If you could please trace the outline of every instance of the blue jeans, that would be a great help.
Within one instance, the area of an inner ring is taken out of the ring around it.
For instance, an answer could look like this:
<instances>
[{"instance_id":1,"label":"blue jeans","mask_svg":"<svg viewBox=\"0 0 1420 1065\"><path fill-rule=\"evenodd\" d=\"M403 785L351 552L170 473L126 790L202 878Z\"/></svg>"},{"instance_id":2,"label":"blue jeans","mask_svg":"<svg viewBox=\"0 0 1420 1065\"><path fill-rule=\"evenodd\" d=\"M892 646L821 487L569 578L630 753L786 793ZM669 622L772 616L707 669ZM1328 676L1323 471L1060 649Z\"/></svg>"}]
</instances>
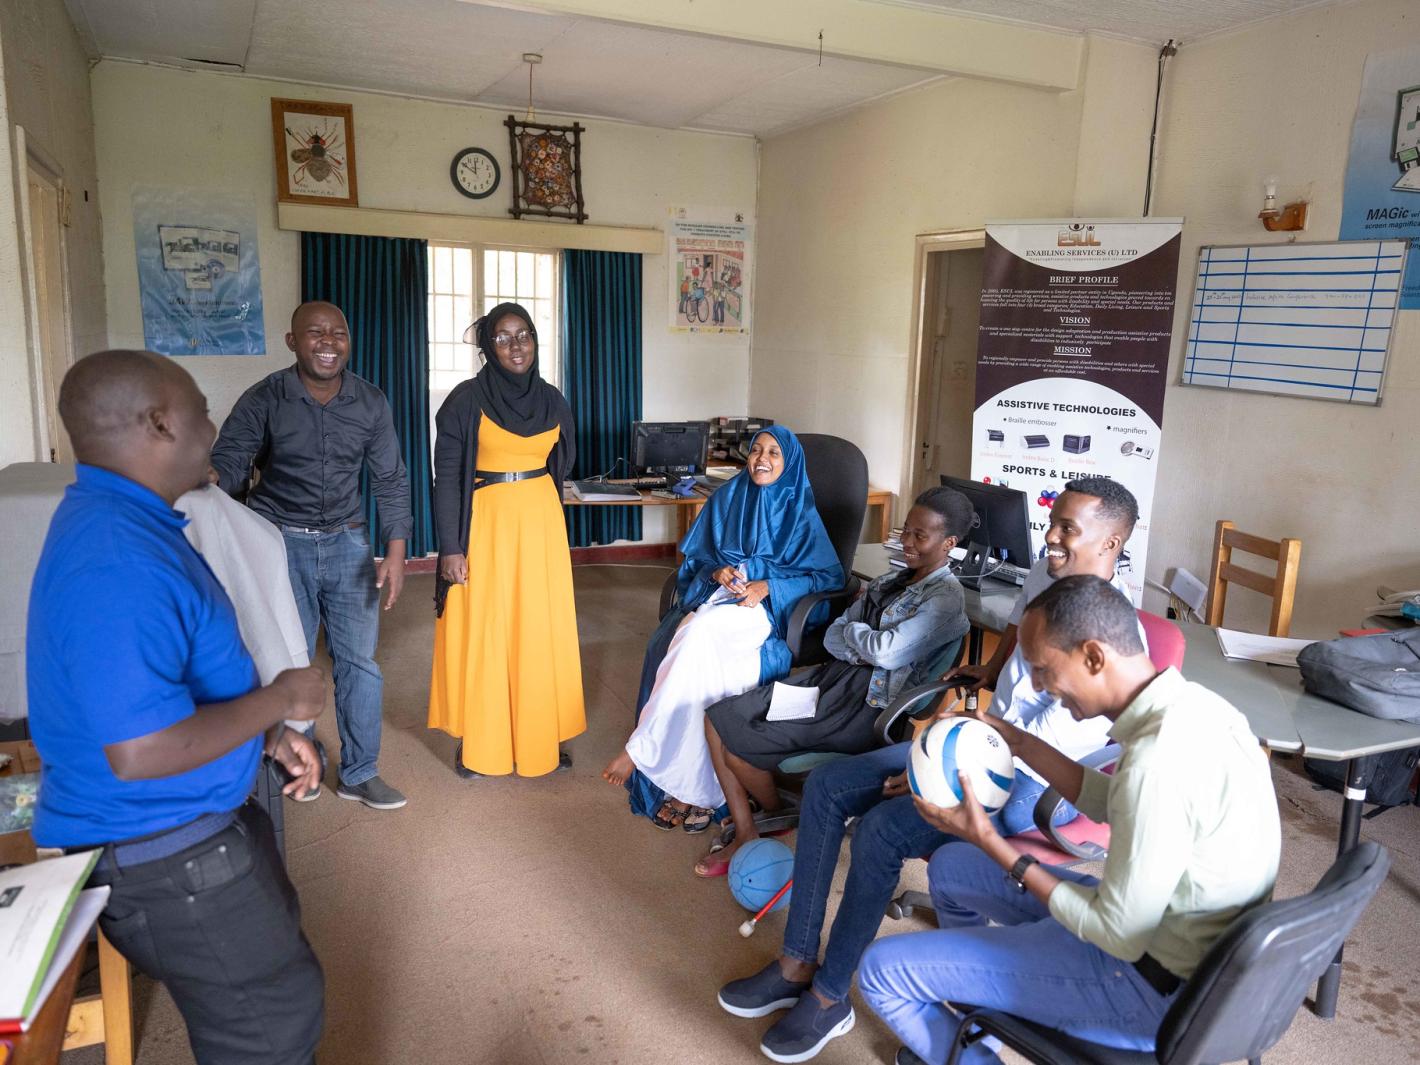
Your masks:
<instances>
[{"instance_id":1,"label":"blue jeans","mask_svg":"<svg viewBox=\"0 0 1420 1065\"><path fill-rule=\"evenodd\" d=\"M931 1065L945 1061L960 1018L943 1003L952 1001L996 1009L1093 1041L1116 1047L1146 1051L1154 1048L1156 1030L1177 994L1162 996L1129 964L1076 937L1050 916L1048 908L1007 881L1000 867L975 846L960 841L937 850L928 869L940 930L888 937L870 945L862 961L858 985L867 1002L909 1047ZM968 1047L961 1060L978 1065L1000 1061L984 1040ZM1093 885L1097 879L1068 870L1051 869L1061 880Z\"/></svg>"},{"instance_id":2,"label":"blue jeans","mask_svg":"<svg viewBox=\"0 0 1420 1065\"><path fill-rule=\"evenodd\" d=\"M341 743L340 783L348 787L358 786L376 775L381 740L383 676L374 658L379 631L379 597L371 551L363 529L347 529L325 533L296 531L282 526L290 578L310 654L314 660L317 631L324 624L327 647L332 660L337 724Z\"/></svg>"},{"instance_id":3,"label":"blue jeans","mask_svg":"<svg viewBox=\"0 0 1420 1065\"><path fill-rule=\"evenodd\" d=\"M917 812L910 795L883 799L882 782L906 768L910 744L903 743L828 763L812 772L805 783L794 861L794 888L783 943L783 955L810 964L816 962L828 898L848 818L860 817L852 840L850 870L824 956L814 978L814 987L821 995L839 1002L847 997L862 954L876 935L906 859L927 857L954 838L928 825ZM1007 805L992 819L1007 836L1033 827L1031 812L1044 787L1026 774L1018 773ZM1059 824L1075 817L1073 809L1056 816Z\"/></svg>"}]
</instances>

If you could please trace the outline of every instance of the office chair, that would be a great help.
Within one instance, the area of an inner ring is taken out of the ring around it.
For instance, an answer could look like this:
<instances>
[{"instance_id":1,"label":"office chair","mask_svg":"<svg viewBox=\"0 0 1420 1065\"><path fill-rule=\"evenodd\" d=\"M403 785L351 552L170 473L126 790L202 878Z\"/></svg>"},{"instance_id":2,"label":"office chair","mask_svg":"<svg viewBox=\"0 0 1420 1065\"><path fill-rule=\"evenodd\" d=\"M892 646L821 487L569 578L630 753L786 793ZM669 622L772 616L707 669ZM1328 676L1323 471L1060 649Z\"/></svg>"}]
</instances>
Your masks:
<instances>
[{"instance_id":1,"label":"office chair","mask_svg":"<svg viewBox=\"0 0 1420 1065\"><path fill-rule=\"evenodd\" d=\"M797 436L804 452L807 477L814 495L815 504L844 572L845 584L837 590L813 593L800 600L790 617L786 639L795 667L823 662L829 657L822 644L824 630L851 604L861 585L852 572L854 554L861 537L867 505L868 467L862 452L854 443L834 436L808 433ZM662 586L659 618L664 618L677 602L676 572L672 572ZM810 615L823 603L829 604L826 615L810 620Z\"/></svg>"},{"instance_id":2,"label":"office chair","mask_svg":"<svg viewBox=\"0 0 1420 1065\"><path fill-rule=\"evenodd\" d=\"M1384 880L1390 862L1386 849L1366 841L1337 858L1313 891L1299 897L1266 903L1240 916L1212 946L1169 1010L1159 1028L1154 1052L1124 1050L1095 1044L1005 1013L950 1003L962 1016L947 1065L956 1065L964 1047L984 1033L996 1037L1029 1060L1047 1065L1202 1065L1245 1060L1252 1065L1285 1034L1309 990L1330 963Z\"/></svg>"},{"instance_id":3,"label":"office chair","mask_svg":"<svg viewBox=\"0 0 1420 1065\"><path fill-rule=\"evenodd\" d=\"M1084 863L1101 861L1108 855L1109 826L1080 815L1063 824L1055 825L1055 819L1066 800L1052 786L1041 793L1031 813L1036 828L1010 837L1011 845L1023 853L1033 856L1043 865L1067 868ZM1150 658L1157 669L1181 668L1185 651L1185 640L1180 629L1167 619L1143 610L1137 610ZM891 901L886 912L892 919L901 919L917 910L932 911L931 899L926 892L905 891ZM1081 764L1107 773L1111 772L1123 749L1118 744L1111 744L1080 760ZM907 693L902 701L914 696L920 703L931 691L944 692L947 686L938 684ZM913 715L920 719L926 717L926 711L919 705Z\"/></svg>"}]
</instances>

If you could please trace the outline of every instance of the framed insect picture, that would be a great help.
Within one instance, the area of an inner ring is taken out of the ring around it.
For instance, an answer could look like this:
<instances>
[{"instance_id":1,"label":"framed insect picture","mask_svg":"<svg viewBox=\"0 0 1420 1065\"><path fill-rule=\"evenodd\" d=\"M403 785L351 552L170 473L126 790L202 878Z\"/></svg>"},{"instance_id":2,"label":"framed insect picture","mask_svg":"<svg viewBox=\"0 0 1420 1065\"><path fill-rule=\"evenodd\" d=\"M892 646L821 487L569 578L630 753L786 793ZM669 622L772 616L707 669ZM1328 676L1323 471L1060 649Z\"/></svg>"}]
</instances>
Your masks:
<instances>
[{"instance_id":1,"label":"framed insect picture","mask_svg":"<svg viewBox=\"0 0 1420 1065\"><path fill-rule=\"evenodd\" d=\"M577 122L569 126L545 124L522 120L510 114L505 121L510 137L513 206L509 210L515 219L526 215L567 219L580 224L587 220L581 182L580 138L584 128Z\"/></svg>"},{"instance_id":2,"label":"framed insect picture","mask_svg":"<svg viewBox=\"0 0 1420 1065\"><path fill-rule=\"evenodd\" d=\"M358 206L355 149L352 105L272 98L271 102L276 168L278 202Z\"/></svg>"}]
</instances>

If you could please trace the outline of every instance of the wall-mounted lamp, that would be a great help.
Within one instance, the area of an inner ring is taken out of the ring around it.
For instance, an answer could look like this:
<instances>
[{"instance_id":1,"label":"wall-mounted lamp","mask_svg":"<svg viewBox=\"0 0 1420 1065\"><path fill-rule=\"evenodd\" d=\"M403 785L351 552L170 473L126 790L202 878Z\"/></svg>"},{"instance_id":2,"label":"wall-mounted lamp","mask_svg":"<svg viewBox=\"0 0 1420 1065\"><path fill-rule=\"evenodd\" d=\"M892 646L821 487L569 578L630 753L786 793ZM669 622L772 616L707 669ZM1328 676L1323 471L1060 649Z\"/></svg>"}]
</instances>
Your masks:
<instances>
[{"instance_id":1,"label":"wall-mounted lamp","mask_svg":"<svg viewBox=\"0 0 1420 1065\"><path fill-rule=\"evenodd\" d=\"M1297 231L1306 229L1309 207L1308 201L1297 201L1287 204L1279 209L1277 205L1277 177L1269 176L1264 181L1264 205L1258 216L1267 231Z\"/></svg>"}]
</instances>

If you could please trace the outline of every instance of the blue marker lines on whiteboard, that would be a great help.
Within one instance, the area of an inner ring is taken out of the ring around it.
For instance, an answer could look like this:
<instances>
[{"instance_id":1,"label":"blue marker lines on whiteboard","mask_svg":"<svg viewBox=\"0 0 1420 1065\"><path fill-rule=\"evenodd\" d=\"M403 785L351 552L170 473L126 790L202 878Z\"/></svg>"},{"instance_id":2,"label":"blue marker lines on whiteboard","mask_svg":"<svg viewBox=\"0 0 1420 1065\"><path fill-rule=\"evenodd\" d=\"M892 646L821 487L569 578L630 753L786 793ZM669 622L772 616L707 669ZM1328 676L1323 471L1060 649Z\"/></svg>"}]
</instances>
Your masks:
<instances>
[{"instance_id":1,"label":"blue marker lines on whiteboard","mask_svg":"<svg viewBox=\"0 0 1420 1065\"><path fill-rule=\"evenodd\" d=\"M1379 400L1408 242L1397 240L1200 248L1183 370L1183 383L1375 405Z\"/></svg>"}]
</instances>

